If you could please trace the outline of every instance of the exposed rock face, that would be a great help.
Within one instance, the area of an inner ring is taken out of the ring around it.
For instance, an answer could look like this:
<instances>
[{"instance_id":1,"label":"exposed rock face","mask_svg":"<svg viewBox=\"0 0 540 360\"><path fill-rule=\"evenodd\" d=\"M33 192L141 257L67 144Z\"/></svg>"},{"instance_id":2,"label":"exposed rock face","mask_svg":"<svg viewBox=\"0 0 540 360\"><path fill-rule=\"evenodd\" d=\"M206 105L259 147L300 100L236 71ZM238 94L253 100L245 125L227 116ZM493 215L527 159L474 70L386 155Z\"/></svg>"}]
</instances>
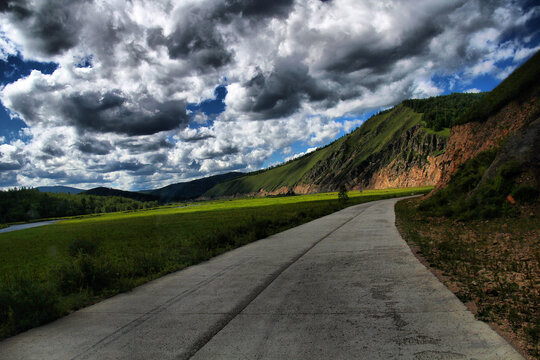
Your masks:
<instances>
[{"instance_id":1,"label":"exposed rock face","mask_svg":"<svg viewBox=\"0 0 540 360\"><path fill-rule=\"evenodd\" d=\"M504 140L515 134L519 130L537 117L539 108L539 99L536 94L535 96L530 96L528 100L521 103L514 101L507 105L495 115L491 116L484 122L473 122L462 125L454 126L451 130L451 135L447 145L445 154L441 156L440 163L440 169L441 173L440 180L436 183L436 188L444 187L461 164L475 157L481 152L500 147Z\"/></svg>"},{"instance_id":2,"label":"exposed rock face","mask_svg":"<svg viewBox=\"0 0 540 360\"><path fill-rule=\"evenodd\" d=\"M436 184L439 180L441 175L440 166L441 155L437 156L428 155L426 163L410 163L409 166L400 166L399 162L395 160L388 166L374 173L367 187L375 189L396 188L408 187L431 186ZM403 167L406 169L399 169Z\"/></svg>"},{"instance_id":3,"label":"exposed rock face","mask_svg":"<svg viewBox=\"0 0 540 360\"><path fill-rule=\"evenodd\" d=\"M376 189L394 187L409 187L435 185L440 177L440 154L445 150L446 138L435 134L426 133L418 124L406 131L394 141L390 142L387 147L372 155L356 165L351 163L356 157L354 151L352 156L344 157L345 149L340 149L324 161L318 162L303 180L307 185L297 185L294 189L294 193L303 193L316 191L335 191L342 182L350 189Z\"/></svg>"},{"instance_id":4,"label":"exposed rock face","mask_svg":"<svg viewBox=\"0 0 540 360\"><path fill-rule=\"evenodd\" d=\"M540 189L540 116L533 121L526 124L513 134L509 136L499 150L495 159L485 172L479 185L495 177L503 165L509 162L513 162L520 165L521 173L518 183L524 183Z\"/></svg>"}]
</instances>

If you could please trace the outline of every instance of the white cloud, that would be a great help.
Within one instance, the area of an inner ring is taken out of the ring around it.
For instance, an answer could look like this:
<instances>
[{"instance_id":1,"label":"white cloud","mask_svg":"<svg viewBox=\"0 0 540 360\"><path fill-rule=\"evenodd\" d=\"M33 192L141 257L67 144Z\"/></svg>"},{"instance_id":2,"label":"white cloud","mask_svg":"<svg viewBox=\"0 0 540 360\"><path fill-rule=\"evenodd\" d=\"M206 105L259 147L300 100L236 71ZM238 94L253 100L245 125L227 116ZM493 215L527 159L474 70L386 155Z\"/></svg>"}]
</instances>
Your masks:
<instances>
[{"instance_id":1,"label":"white cloud","mask_svg":"<svg viewBox=\"0 0 540 360\"><path fill-rule=\"evenodd\" d=\"M17 49L14 43L7 38L4 33L0 31L0 60L5 61L9 58L7 57L11 55L16 56L17 54Z\"/></svg>"},{"instance_id":2,"label":"white cloud","mask_svg":"<svg viewBox=\"0 0 540 360\"><path fill-rule=\"evenodd\" d=\"M465 89L465 93L480 93L481 91L480 89L476 88L471 88L466 90Z\"/></svg>"},{"instance_id":3,"label":"white cloud","mask_svg":"<svg viewBox=\"0 0 540 360\"><path fill-rule=\"evenodd\" d=\"M10 170L20 185L64 182L86 187L99 184L115 184L124 188L154 187L234 169L256 170L275 153L300 142L310 148L329 142L343 131L349 131L361 124L362 120L338 120L343 117L354 118L365 112L393 105L406 98L435 96L446 90L432 80L433 75L460 73L453 78L462 82L484 74L502 76L511 70L510 66L500 69L500 61L520 62L537 50L519 39L500 43L502 36L536 16L536 7L524 14L519 3L448 0L415 2L414 6L405 1L359 2L354 0L257 2L240 0L233 3L214 0L194 1L75 1L46 0L27 2L28 18L5 12L0 20L0 60L19 51L25 59L56 61L60 65L50 76L36 71L0 90L0 100L28 124L27 140L16 145L18 157L7 162L6 168L20 164L20 169ZM213 98L215 86L227 83L226 111L213 120L199 112L190 120L185 105ZM92 67L79 68L82 59L91 59Z\"/></svg>"},{"instance_id":4,"label":"white cloud","mask_svg":"<svg viewBox=\"0 0 540 360\"><path fill-rule=\"evenodd\" d=\"M306 151L295 154L291 156L285 158L284 161L285 162L287 162L303 156L316 150L318 148L316 147L311 147L312 148L308 148Z\"/></svg>"}]
</instances>

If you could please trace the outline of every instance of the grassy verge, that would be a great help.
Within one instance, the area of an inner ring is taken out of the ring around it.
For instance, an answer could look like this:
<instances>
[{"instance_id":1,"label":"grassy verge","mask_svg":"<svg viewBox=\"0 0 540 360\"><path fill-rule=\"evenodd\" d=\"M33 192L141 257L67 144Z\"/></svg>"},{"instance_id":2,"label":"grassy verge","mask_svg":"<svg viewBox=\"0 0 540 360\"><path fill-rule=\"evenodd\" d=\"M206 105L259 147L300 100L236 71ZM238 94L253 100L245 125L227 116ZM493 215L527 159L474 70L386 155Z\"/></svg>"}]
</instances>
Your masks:
<instances>
[{"instance_id":1,"label":"grassy verge","mask_svg":"<svg viewBox=\"0 0 540 360\"><path fill-rule=\"evenodd\" d=\"M508 339L530 359L538 359L540 356L538 347L540 330L539 292L538 281L540 273L540 218L538 205L530 206L522 216L506 216L489 219L460 221L442 216L423 215L419 209L420 199L411 199L398 202L396 206L396 219L402 235L429 266L440 271L441 278L474 313L480 319L488 322Z\"/></svg>"},{"instance_id":2,"label":"grassy verge","mask_svg":"<svg viewBox=\"0 0 540 360\"><path fill-rule=\"evenodd\" d=\"M229 250L342 209L347 206L381 199L428 192L432 188L418 188L355 192L349 192L348 202L338 201L337 193L333 193L288 197L227 200L162 207L153 210L108 214L92 218L67 220L51 225L8 233L0 234L0 338L4 338L59 317L79 308L134 287L150 280L208 259Z\"/></svg>"}]
</instances>

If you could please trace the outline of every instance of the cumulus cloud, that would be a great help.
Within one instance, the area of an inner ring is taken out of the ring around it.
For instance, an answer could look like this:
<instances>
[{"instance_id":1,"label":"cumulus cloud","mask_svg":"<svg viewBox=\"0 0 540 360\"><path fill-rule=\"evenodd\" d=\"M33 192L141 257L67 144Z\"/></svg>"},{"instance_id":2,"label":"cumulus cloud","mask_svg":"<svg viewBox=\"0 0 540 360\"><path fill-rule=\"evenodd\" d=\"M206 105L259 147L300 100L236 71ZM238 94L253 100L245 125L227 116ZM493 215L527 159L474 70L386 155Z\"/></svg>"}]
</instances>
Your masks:
<instances>
[{"instance_id":1,"label":"cumulus cloud","mask_svg":"<svg viewBox=\"0 0 540 360\"><path fill-rule=\"evenodd\" d=\"M256 170L279 150L300 143L309 148L320 146L361 124L360 114L393 105L406 98L433 96L447 90L432 77L456 74L453 80L466 82L484 74L502 78L539 48L531 42L530 25L540 17L540 7L523 2L464 0L406 2L340 0L322 1L190 0L148 1L11 0L0 4L0 59L17 54L25 59L56 62L58 66L51 75L36 71L0 89L0 101L29 126L24 140L3 145L0 163L0 186L68 183L88 187L101 184L129 189L148 188L231 170Z\"/></svg>"}]
</instances>

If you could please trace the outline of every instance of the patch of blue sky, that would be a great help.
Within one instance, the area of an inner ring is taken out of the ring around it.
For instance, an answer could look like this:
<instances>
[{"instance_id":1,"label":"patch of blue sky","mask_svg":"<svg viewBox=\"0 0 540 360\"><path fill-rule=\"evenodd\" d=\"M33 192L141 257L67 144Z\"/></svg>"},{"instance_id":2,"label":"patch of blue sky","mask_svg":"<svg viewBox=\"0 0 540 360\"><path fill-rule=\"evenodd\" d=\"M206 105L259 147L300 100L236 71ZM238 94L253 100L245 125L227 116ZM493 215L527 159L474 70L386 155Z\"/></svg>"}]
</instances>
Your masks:
<instances>
[{"instance_id":1,"label":"patch of blue sky","mask_svg":"<svg viewBox=\"0 0 540 360\"><path fill-rule=\"evenodd\" d=\"M45 74L51 74L57 69L58 64L51 62L44 63L35 61L28 61L24 60L19 56L9 55L6 60L0 60L0 86L5 86L5 85L16 81L21 78L28 76L32 70L37 70ZM23 128L27 127L24 121L16 117L11 118L9 111L0 102L0 136L7 143L17 139L25 140L26 138L21 131Z\"/></svg>"},{"instance_id":2,"label":"patch of blue sky","mask_svg":"<svg viewBox=\"0 0 540 360\"><path fill-rule=\"evenodd\" d=\"M323 147L333 142L337 139L353 131L369 118L386 109L382 108L377 109L371 110L358 115L354 115L348 114L348 115L336 118L333 121L339 122L343 125L335 139L331 139L325 142L316 144L310 144L309 139L306 141L297 141L290 145L280 151L277 151L271 154L261 165L261 169L267 168L285 162L293 157L301 156L313 149Z\"/></svg>"},{"instance_id":3,"label":"patch of blue sky","mask_svg":"<svg viewBox=\"0 0 540 360\"><path fill-rule=\"evenodd\" d=\"M215 88L214 93L214 99L206 99L198 103L189 103L186 108L191 114L190 128L206 127L210 126L217 116L225 111L226 106L224 101L226 97L227 93L226 85L220 85ZM197 115L202 113L205 117L203 122L197 120Z\"/></svg>"},{"instance_id":4,"label":"patch of blue sky","mask_svg":"<svg viewBox=\"0 0 540 360\"><path fill-rule=\"evenodd\" d=\"M76 60L79 60L75 63L75 67L80 68L89 68L93 67L93 55L89 55L78 59Z\"/></svg>"}]
</instances>

